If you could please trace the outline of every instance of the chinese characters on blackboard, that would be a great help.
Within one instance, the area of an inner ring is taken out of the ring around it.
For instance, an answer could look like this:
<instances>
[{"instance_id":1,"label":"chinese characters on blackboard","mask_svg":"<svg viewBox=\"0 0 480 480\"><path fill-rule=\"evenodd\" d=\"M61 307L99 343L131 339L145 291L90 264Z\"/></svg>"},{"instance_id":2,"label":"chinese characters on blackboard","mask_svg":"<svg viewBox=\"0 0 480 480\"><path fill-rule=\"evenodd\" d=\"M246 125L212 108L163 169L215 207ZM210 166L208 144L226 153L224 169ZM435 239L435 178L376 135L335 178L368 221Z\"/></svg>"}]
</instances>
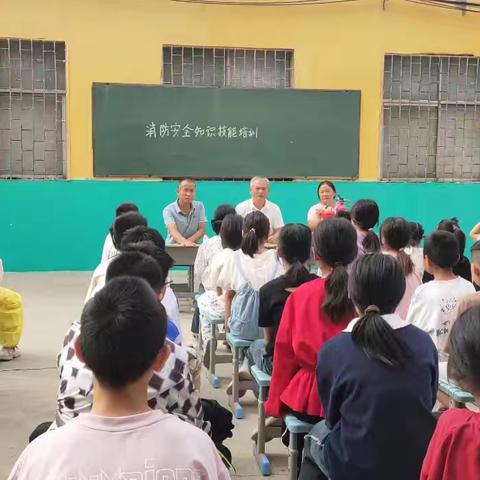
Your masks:
<instances>
[{"instance_id":1,"label":"chinese characters on blackboard","mask_svg":"<svg viewBox=\"0 0 480 480\"><path fill-rule=\"evenodd\" d=\"M259 129L245 126L240 127L236 126L223 125L213 126L201 126L190 124L181 125L177 123L170 124L168 123L158 124L151 122L146 125L145 134L145 138L150 139L179 138L179 139L192 138L217 138L230 140L235 139L258 139L259 135Z\"/></svg>"}]
</instances>

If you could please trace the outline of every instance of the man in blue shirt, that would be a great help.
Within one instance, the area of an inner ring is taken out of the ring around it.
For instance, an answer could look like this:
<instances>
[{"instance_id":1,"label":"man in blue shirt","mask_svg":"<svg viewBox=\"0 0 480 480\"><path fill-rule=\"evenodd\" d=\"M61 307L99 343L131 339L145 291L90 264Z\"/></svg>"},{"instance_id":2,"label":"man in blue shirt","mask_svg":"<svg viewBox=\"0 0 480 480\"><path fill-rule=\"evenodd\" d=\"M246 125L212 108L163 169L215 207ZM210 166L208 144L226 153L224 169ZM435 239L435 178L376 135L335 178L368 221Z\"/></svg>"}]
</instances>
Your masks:
<instances>
[{"instance_id":1,"label":"man in blue shirt","mask_svg":"<svg viewBox=\"0 0 480 480\"><path fill-rule=\"evenodd\" d=\"M197 246L197 242L205 235L206 221L205 209L202 203L195 200L196 185L194 180L188 178L180 181L177 190L177 200L164 208L163 213L164 221L168 231L168 235L166 240L166 244L175 244L183 246Z\"/></svg>"}]
</instances>

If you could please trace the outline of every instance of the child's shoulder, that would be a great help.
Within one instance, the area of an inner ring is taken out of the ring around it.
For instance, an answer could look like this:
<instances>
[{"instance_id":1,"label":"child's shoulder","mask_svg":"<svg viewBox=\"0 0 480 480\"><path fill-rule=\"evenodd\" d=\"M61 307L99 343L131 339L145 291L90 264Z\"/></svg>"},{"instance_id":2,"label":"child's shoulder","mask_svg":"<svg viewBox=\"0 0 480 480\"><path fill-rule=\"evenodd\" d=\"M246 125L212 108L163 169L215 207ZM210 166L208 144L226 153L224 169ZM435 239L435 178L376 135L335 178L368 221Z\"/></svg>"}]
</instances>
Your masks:
<instances>
[{"instance_id":1,"label":"child's shoulder","mask_svg":"<svg viewBox=\"0 0 480 480\"><path fill-rule=\"evenodd\" d=\"M476 437L480 429L480 414L472 411L466 408L452 408L443 413L439 419L437 426L437 429L441 431L446 435L448 434L453 435L461 431L474 430Z\"/></svg>"},{"instance_id":2,"label":"child's shoulder","mask_svg":"<svg viewBox=\"0 0 480 480\"><path fill-rule=\"evenodd\" d=\"M309 296L311 292L321 292L325 290L325 279L320 277L316 277L309 281L304 283L298 287L292 294L297 297L304 296Z\"/></svg>"}]
</instances>

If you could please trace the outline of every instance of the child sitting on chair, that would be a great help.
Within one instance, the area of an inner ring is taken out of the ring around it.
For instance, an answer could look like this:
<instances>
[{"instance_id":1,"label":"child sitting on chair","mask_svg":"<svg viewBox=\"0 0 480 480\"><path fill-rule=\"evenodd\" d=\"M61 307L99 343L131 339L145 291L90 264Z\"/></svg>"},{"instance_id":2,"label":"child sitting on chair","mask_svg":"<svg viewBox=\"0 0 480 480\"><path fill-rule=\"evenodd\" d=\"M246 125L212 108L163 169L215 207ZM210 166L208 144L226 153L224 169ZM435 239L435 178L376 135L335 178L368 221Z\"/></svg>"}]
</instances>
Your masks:
<instances>
[{"instance_id":1,"label":"child sitting on chair","mask_svg":"<svg viewBox=\"0 0 480 480\"><path fill-rule=\"evenodd\" d=\"M224 318L225 310L225 293L221 288L217 288L218 279L223 267L226 262L240 247L242 239L242 232L243 220L241 216L235 213L228 215L223 219L219 234L221 241L222 250L212 258L203 281L204 283L205 292L198 297L197 302L199 308L202 339L203 353L202 351L205 366L209 365L209 345L211 334L210 326L208 322L208 318Z\"/></svg>"},{"instance_id":2,"label":"child sitting on chair","mask_svg":"<svg viewBox=\"0 0 480 480\"><path fill-rule=\"evenodd\" d=\"M312 234L309 228L302 224L286 224L280 232L278 246L278 256L285 270L284 274L261 287L259 291L259 312L258 325L263 328L264 338L253 342L246 353L250 366L255 365L269 375L272 374L275 339L280 323L285 304L289 296L302 284L318 278L315 274L311 274L308 269L307 263L310 259Z\"/></svg>"},{"instance_id":3,"label":"child sitting on chair","mask_svg":"<svg viewBox=\"0 0 480 480\"><path fill-rule=\"evenodd\" d=\"M74 345L77 357L85 363L93 374L94 389L91 413L84 413L60 429L43 434L31 443L20 456L11 473L10 480L32 480L42 478L98 478L131 477L133 471L139 477L162 478L176 472L198 478L229 480L229 475L216 451L214 444L204 432L173 416L150 408L147 391L155 371L160 371L170 355L169 348L165 343L166 323L165 311L158 301L158 297L143 279L132 277L121 277L111 281L83 308L81 332Z\"/></svg>"}]
</instances>

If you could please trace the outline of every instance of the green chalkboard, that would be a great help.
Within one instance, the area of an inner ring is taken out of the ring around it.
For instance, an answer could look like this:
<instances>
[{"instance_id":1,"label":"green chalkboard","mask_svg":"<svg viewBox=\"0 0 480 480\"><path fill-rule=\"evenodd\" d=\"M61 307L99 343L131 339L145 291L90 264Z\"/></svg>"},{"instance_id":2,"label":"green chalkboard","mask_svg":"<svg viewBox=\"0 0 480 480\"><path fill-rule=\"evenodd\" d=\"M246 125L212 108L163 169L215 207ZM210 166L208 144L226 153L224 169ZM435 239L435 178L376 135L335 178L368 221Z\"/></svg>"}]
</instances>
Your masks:
<instances>
[{"instance_id":1,"label":"green chalkboard","mask_svg":"<svg viewBox=\"0 0 480 480\"><path fill-rule=\"evenodd\" d=\"M354 178L358 175L360 102L360 92L282 89L247 89L168 87L147 85L93 84L93 125L94 173L96 177L132 176L172 178L190 176L197 178L249 178L255 174L273 178L332 177Z\"/></svg>"}]
</instances>

